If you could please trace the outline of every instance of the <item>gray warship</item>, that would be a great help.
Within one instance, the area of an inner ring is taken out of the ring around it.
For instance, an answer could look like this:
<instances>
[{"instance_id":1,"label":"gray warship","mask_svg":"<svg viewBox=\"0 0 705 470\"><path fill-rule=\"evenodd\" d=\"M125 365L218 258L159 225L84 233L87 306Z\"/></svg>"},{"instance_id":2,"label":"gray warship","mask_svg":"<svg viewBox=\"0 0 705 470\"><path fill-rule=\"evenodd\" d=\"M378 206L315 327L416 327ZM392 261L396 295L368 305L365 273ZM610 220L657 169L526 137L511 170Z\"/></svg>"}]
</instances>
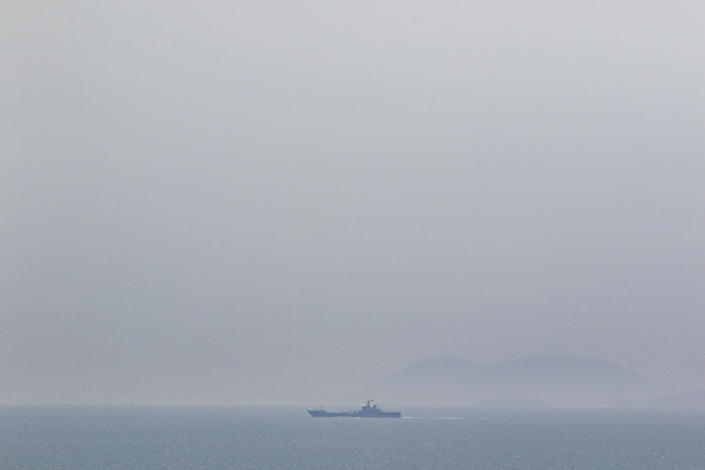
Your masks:
<instances>
[{"instance_id":1,"label":"gray warship","mask_svg":"<svg viewBox=\"0 0 705 470\"><path fill-rule=\"evenodd\" d=\"M307 410L310 416L315 417L349 417L372 418L401 418L401 412L396 411L394 412L385 412L375 404L373 399L367 400L366 405L355 411L329 412L324 410L322 406L320 410Z\"/></svg>"}]
</instances>

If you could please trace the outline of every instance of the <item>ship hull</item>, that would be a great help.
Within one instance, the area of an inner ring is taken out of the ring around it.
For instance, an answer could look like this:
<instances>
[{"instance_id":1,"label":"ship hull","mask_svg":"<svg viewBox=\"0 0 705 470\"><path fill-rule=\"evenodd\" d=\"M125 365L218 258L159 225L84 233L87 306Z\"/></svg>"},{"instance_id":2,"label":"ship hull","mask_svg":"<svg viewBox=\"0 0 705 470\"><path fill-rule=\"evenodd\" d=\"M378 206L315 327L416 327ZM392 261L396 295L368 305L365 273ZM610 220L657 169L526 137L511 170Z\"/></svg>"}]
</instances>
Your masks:
<instances>
[{"instance_id":1,"label":"ship hull","mask_svg":"<svg viewBox=\"0 0 705 470\"><path fill-rule=\"evenodd\" d=\"M380 412L372 414L363 413L355 412L327 412L323 410L307 410L311 417L324 418L342 417L365 418L401 418L401 412Z\"/></svg>"},{"instance_id":2,"label":"ship hull","mask_svg":"<svg viewBox=\"0 0 705 470\"><path fill-rule=\"evenodd\" d=\"M370 398L367 402L365 406L355 411L331 412L327 412L322 408L319 410L307 410L311 417L342 417L365 418L401 418L401 412L385 412L375 404L373 404L374 400Z\"/></svg>"},{"instance_id":3,"label":"ship hull","mask_svg":"<svg viewBox=\"0 0 705 470\"><path fill-rule=\"evenodd\" d=\"M309 415L313 417L353 417L356 415L352 412L328 412L321 410L308 410Z\"/></svg>"}]
</instances>

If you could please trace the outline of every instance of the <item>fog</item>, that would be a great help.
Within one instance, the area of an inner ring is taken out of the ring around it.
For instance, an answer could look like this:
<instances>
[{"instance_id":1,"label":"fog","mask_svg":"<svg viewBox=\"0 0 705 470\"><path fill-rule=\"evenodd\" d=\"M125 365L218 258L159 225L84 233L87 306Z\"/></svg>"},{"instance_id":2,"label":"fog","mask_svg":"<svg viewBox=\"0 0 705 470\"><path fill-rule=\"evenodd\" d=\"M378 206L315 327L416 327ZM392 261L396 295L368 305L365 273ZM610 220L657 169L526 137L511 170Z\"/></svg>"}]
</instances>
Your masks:
<instances>
[{"instance_id":1,"label":"fog","mask_svg":"<svg viewBox=\"0 0 705 470\"><path fill-rule=\"evenodd\" d=\"M705 10L702 1L492 2L456 1L296 2L11 2L0 16L0 370L0 403L11 403L316 404L340 399L342 390L355 390L415 361L447 355L483 362L510 360L529 354L578 354L614 362L649 379L687 389L705 389L702 339L705 335Z\"/></svg>"}]
</instances>

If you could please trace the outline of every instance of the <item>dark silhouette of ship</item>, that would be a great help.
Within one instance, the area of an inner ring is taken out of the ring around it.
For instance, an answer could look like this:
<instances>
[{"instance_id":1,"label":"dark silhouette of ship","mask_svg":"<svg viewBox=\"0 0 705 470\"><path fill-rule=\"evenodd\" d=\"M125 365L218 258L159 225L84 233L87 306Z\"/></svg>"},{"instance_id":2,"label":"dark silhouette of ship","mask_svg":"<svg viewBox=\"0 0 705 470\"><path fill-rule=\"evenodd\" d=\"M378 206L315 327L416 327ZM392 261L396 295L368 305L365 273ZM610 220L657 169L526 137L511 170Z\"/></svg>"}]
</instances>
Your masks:
<instances>
[{"instance_id":1,"label":"dark silhouette of ship","mask_svg":"<svg viewBox=\"0 0 705 470\"><path fill-rule=\"evenodd\" d=\"M373 404L374 400L370 399L365 403L367 404L360 409L355 411L331 412L324 411L321 405L321 410L307 410L311 417L349 417L372 418L401 418L401 412L385 412L375 404Z\"/></svg>"}]
</instances>

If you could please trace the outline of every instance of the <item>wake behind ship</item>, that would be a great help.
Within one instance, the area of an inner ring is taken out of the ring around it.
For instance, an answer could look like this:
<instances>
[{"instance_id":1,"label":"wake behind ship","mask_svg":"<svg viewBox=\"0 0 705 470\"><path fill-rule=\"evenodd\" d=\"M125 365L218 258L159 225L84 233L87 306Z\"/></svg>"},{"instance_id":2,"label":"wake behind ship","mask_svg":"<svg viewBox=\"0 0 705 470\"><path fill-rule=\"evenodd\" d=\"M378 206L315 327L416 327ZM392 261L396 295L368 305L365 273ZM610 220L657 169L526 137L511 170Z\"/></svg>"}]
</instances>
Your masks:
<instances>
[{"instance_id":1,"label":"wake behind ship","mask_svg":"<svg viewBox=\"0 0 705 470\"><path fill-rule=\"evenodd\" d=\"M359 410L354 411L332 412L328 412L322 409L322 406L320 410L307 410L311 417L350 417L373 418L401 418L401 412L385 412L375 404L370 405L375 401L373 400L367 400L366 405Z\"/></svg>"}]
</instances>

